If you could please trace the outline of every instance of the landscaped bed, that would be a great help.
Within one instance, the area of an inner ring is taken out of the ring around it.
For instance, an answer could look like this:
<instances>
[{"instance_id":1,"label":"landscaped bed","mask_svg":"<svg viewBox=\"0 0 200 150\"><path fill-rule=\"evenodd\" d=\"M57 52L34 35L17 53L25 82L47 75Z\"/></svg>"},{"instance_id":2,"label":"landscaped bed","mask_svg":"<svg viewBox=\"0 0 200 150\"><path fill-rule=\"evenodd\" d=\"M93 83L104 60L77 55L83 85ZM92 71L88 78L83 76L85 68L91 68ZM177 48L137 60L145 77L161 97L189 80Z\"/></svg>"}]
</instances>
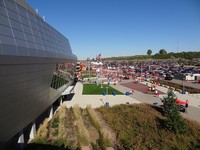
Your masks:
<instances>
[{"instance_id":1,"label":"landscaped bed","mask_svg":"<svg viewBox=\"0 0 200 150\"><path fill-rule=\"evenodd\" d=\"M25 150L33 149L34 144L39 144L44 144L48 146L48 150L53 146L62 146L70 150L79 149L83 146L87 146L95 150L101 150L105 149L110 146L116 149L126 150L143 149L159 149L166 150L170 149L183 150L191 149L191 150L200 148L200 124L197 122L184 119L188 126L188 134L178 134L166 129L163 121L167 118L162 115L163 111L161 107L156 107L151 105L143 104L136 104L132 105L117 105L113 107L102 107L95 109L88 107L85 109L79 108L78 105L72 108L67 108L63 105L57 112L50 121L47 118L44 122L40 127L37 133L36 137L32 142L33 144L28 145Z\"/></svg>"},{"instance_id":2,"label":"landscaped bed","mask_svg":"<svg viewBox=\"0 0 200 150\"><path fill-rule=\"evenodd\" d=\"M83 84L83 90L82 94L85 95L102 95L104 93L105 95L108 91L108 95L110 95L114 93L115 91L116 93L116 95L123 95L123 93L115 89L108 85L102 84L102 89L101 87L101 83L100 85L94 84ZM108 90L106 89L108 86Z\"/></svg>"},{"instance_id":3,"label":"landscaped bed","mask_svg":"<svg viewBox=\"0 0 200 150\"><path fill-rule=\"evenodd\" d=\"M181 134L177 134L170 131L165 128L164 123L165 118L162 114L162 109L159 107L155 107L150 105L144 104L136 104L134 105L117 105L113 107L109 108L103 107L96 109L101 113L102 117L106 122L116 133L116 140L119 145L120 149L124 150L145 149L160 149L164 150L177 149L177 150L198 149L200 148L200 124L189 120L185 120L189 128L189 133L185 135Z\"/></svg>"}]
</instances>

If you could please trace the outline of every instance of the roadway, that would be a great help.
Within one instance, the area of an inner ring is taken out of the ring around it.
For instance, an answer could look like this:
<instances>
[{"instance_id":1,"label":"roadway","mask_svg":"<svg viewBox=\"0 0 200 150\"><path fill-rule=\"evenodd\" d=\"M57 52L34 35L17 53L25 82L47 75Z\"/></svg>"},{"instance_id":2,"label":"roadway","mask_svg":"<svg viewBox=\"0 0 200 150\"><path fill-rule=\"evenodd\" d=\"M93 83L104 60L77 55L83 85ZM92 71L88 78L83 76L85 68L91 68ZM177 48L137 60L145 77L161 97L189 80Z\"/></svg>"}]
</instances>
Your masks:
<instances>
[{"instance_id":1,"label":"roadway","mask_svg":"<svg viewBox=\"0 0 200 150\"><path fill-rule=\"evenodd\" d=\"M181 94L177 92L176 94L178 98L179 99L185 101L185 100L189 100L189 107L187 109L186 113L180 113L185 117L200 122L200 94ZM130 96L137 100L144 103L152 104L157 101L158 105L162 105L161 99L165 96L167 95L165 94L163 94L159 95L159 98L153 95L145 94L144 92L138 91L134 90L136 91ZM115 88L122 92L129 91L133 90L131 89L126 87L119 84L115 85L111 85ZM167 93L168 89L164 87L158 86L157 88L158 90L164 92L162 93ZM124 82L133 82L129 80ZM146 82L141 82L142 84L146 84Z\"/></svg>"},{"instance_id":2,"label":"roadway","mask_svg":"<svg viewBox=\"0 0 200 150\"><path fill-rule=\"evenodd\" d=\"M200 84L196 83L193 82L195 81L186 81L175 79L172 80L168 82L176 83L182 85L182 83L186 84L184 85L187 86L200 89Z\"/></svg>"},{"instance_id":3,"label":"roadway","mask_svg":"<svg viewBox=\"0 0 200 150\"><path fill-rule=\"evenodd\" d=\"M195 88L200 89L200 84L196 83L193 82L195 81L188 81L176 79L172 79L170 82L170 80L166 80L163 78L160 79L173 83L176 83L182 85L184 83L185 86L187 86Z\"/></svg>"}]
</instances>

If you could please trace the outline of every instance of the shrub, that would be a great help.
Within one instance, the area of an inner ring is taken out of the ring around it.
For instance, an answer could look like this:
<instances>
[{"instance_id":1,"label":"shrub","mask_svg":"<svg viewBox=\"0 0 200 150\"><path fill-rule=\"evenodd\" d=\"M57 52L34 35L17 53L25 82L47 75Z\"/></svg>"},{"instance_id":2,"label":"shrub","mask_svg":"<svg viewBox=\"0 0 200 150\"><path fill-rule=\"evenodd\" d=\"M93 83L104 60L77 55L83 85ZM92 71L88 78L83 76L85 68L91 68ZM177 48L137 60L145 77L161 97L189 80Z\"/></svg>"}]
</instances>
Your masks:
<instances>
[{"instance_id":1,"label":"shrub","mask_svg":"<svg viewBox=\"0 0 200 150\"><path fill-rule=\"evenodd\" d=\"M51 128L57 128L59 124L59 117L57 116L58 117L54 117L51 121Z\"/></svg>"},{"instance_id":2,"label":"shrub","mask_svg":"<svg viewBox=\"0 0 200 150\"><path fill-rule=\"evenodd\" d=\"M168 96L163 98L162 101L164 105L163 110L164 108L164 114L166 117L165 123L165 127L171 131L173 131L175 133L180 133L187 134L188 132L188 127L185 122L181 115L180 114L180 113L176 105L176 102L175 102L177 98L176 97L176 96L172 90L168 90L167 96L168 94Z\"/></svg>"}]
</instances>

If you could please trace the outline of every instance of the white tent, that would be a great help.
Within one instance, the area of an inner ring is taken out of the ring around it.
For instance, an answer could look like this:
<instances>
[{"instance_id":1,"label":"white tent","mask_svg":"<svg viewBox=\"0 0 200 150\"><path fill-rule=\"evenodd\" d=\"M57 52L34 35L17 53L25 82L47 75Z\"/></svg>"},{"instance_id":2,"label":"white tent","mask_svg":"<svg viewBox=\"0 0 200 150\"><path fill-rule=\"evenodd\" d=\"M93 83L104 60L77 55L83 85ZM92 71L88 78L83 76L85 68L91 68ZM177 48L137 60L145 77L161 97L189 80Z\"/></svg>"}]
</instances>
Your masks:
<instances>
[{"instance_id":1,"label":"white tent","mask_svg":"<svg viewBox=\"0 0 200 150\"><path fill-rule=\"evenodd\" d=\"M101 62L91 62L91 64L96 65L103 65L103 63Z\"/></svg>"}]
</instances>

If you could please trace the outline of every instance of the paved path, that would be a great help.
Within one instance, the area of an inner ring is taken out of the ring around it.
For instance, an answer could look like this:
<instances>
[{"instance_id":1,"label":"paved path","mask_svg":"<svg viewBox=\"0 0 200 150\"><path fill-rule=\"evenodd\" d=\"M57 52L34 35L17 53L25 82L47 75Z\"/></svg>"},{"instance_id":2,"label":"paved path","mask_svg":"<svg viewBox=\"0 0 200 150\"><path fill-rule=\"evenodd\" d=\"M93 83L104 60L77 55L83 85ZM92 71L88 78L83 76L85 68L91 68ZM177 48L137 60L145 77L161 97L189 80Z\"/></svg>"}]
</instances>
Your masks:
<instances>
[{"instance_id":1,"label":"paved path","mask_svg":"<svg viewBox=\"0 0 200 150\"><path fill-rule=\"evenodd\" d=\"M176 84L181 84L182 86L182 83L185 83L185 86L187 86L200 89L200 84L192 83L195 81L187 81L183 80L185 81L182 80L174 79L168 82L178 83Z\"/></svg>"},{"instance_id":2,"label":"paved path","mask_svg":"<svg viewBox=\"0 0 200 150\"><path fill-rule=\"evenodd\" d=\"M74 88L74 93L75 93L71 101L64 101L64 104L66 104L68 108L71 107L72 107L77 104L82 108L86 108L89 105L91 105L92 108L94 108L98 107L103 106L107 103L109 103L109 106L111 106L119 104L126 104L128 102L129 104L136 103L142 103L137 100L129 96L123 95L115 95L117 96L109 95L104 96L102 95L82 95L83 84L81 82L77 82L76 86Z\"/></svg>"},{"instance_id":3,"label":"paved path","mask_svg":"<svg viewBox=\"0 0 200 150\"><path fill-rule=\"evenodd\" d=\"M178 98L179 99L185 101L185 100L189 100L189 107L187 109L187 113L182 113L182 114L184 117L192 119L200 122L200 94L181 94L177 92L176 94ZM155 97L151 95L145 94L143 92L135 91L135 92L132 97L142 102L151 104L155 101L157 101L159 105L162 105L160 98L164 98L162 97L166 96L168 95L164 94L159 95L159 98L155 98ZM115 86L121 91L131 90L130 88L124 87L121 85L119 84ZM158 90L164 92L162 93L167 93L168 89L164 87L160 86L157 87ZM146 85L146 82L141 82L141 83ZM132 82L131 80L130 82Z\"/></svg>"},{"instance_id":4,"label":"paved path","mask_svg":"<svg viewBox=\"0 0 200 150\"><path fill-rule=\"evenodd\" d=\"M138 100L139 101L144 103L153 104L155 102L157 102L159 106L160 105L162 104L161 99L153 95L146 94L142 92L134 90L134 91L133 95L130 95L130 97L131 97ZM124 86L120 84L115 84L117 85L111 85L112 87L117 89L118 90L124 93L128 91L130 91L133 89Z\"/></svg>"},{"instance_id":5,"label":"paved path","mask_svg":"<svg viewBox=\"0 0 200 150\"><path fill-rule=\"evenodd\" d=\"M90 105L94 108L98 107L103 106L108 102L110 107L111 106L118 104L126 104L127 102L131 104L134 103L145 103L152 104L157 101L158 105L162 105L162 103L160 99L161 98L167 94L162 94L157 97L154 95L145 94L145 93L138 91L134 91L133 95L128 96L124 95L115 95L117 96L109 95L105 96L101 95L82 95L82 90L83 86L81 82L77 82L74 89L74 95L70 101L65 101L64 103L68 108L73 106L77 103L80 107L84 108L88 105ZM189 106L187 109L187 113L182 113L184 117L199 121L200 123L200 95L196 95L183 94L177 93L178 99L185 100L189 99ZM114 85L109 85L124 93L128 91L130 91L133 89L120 85L122 84L118 84ZM164 92L162 93L167 93L168 89L164 87L158 86L158 90ZM145 82L142 84L146 84ZM125 82L129 82L128 81L125 81ZM129 81L130 82L132 82L133 81Z\"/></svg>"},{"instance_id":6,"label":"paved path","mask_svg":"<svg viewBox=\"0 0 200 150\"><path fill-rule=\"evenodd\" d=\"M178 92L176 92L176 94L177 98L184 101L189 100L189 105L200 109L200 94L182 94ZM162 93L167 93L168 89L162 86L157 86L157 88L158 90L164 92ZM166 94L162 94L161 93L160 98L164 98L162 97L166 96ZM140 82L145 85L146 85L146 82Z\"/></svg>"}]
</instances>

